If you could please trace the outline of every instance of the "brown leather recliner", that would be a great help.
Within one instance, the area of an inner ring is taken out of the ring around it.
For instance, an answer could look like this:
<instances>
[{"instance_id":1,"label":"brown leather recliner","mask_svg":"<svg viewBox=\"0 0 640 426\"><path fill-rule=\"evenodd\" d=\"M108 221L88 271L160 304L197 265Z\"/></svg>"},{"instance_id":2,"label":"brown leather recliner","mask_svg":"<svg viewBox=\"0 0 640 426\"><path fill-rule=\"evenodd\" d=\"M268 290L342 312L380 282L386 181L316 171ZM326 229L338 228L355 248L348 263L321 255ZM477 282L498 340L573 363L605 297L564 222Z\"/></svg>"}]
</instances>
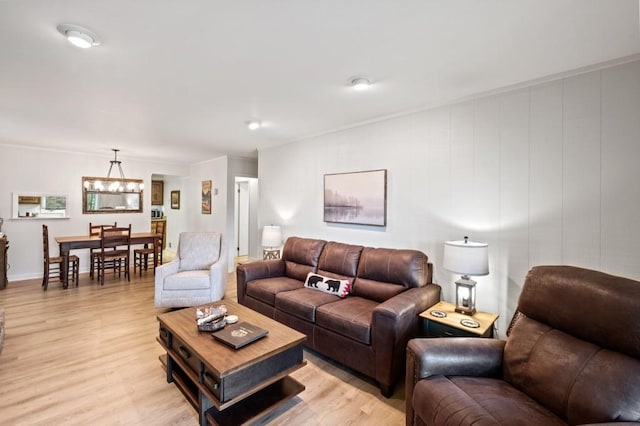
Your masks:
<instances>
[{"instance_id":1,"label":"brown leather recliner","mask_svg":"<svg viewBox=\"0 0 640 426\"><path fill-rule=\"evenodd\" d=\"M640 282L595 271L569 266L541 266L532 268L527 277L520 297L516 315L507 340L467 338L414 339L409 342L407 350L406 395L406 425L572 425L617 422L640 422Z\"/></svg>"}]
</instances>

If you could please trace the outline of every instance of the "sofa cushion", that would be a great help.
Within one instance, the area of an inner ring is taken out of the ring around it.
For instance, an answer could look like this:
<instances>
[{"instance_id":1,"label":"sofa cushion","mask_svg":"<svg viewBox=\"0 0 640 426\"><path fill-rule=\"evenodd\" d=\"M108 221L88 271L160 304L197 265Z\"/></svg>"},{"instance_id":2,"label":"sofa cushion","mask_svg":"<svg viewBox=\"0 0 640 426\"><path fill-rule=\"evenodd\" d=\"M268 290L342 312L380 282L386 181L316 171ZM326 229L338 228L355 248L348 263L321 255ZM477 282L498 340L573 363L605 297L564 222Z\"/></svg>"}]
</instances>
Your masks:
<instances>
[{"instance_id":1,"label":"sofa cushion","mask_svg":"<svg viewBox=\"0 0 640 426\"><path fill-rule=\"evenodd\" d=\"M312 290L316 290L331 294L343 298L349 294L351 286L350 280L346 279L336 279L309 272L305 281L305 287Z\"/></svg>"},{"instance_id":2,"label":"sofa cushion","mask_svg":"<svg viewBox=\"0 0 640 426\"><path fill-rule=\"evenodd\" d=\"M280 292L276 296L275 303L276 309L313 323L316 319L316 310L318 306L337 301L339 298L334 295L305 288L301 288L296 290Z\"/></svg>"},{"instance_id":3,"label":"sofa cushion","mask_svg":"<svg viewBox=\"0 0 640 426\"><path fill-rule=\"evenodd\" d=\"M371 331L372 315L373 311L378 304L374 301L358 297L349 297L335 302L322 305L316 309L316 325L333 331L334 332L367 345L371 345Z\"/></svg>"},{"instance_id":4,"label":"sofa cushion","mask_svg":"<svg viewBox=\"0 0 640 426\"><path fill-rule=\"evenodd\" d=\"M406 290L405 286L389 283L385 283L377 281L360 278L357 278L354 282L351 290L352 294L358 296L373 300L377 302L381 303Z\"/></svg>"},{"instance_id":5,"label":"sofa cushion","mask_svg":"<svg viewBox=\"0 0 640 426\"><path fill-rule=\"evenodd\" d=\"M430 272L427 255L417 250L407 250L365 247L361 254L357 272L357 276L353 283L352 295L367 298L379 302L383 302L408 288L425 286L430 280Z\"/></svg>"},{"instance_id":6,"label":"sofa cushion","mask_svg":"<svg viewBox=\"0 0 640 426\"><path fill-rule=\"evenodd\" d=\"M552 425L566 425L563 421L525 394L519 391L500 379L473 377L455 377L433 376L426 379L420 380L415 386L412 401L415 415L421 419L424 424L472 424L478 426L487 426L516 424L525 426Z\"/></svg>"},{"instance_id":7,"label":"sofa cushion","mask_svg":"<svg viewBox=\"0 0 640 426\"><path fill-rule=\"evenodd\" d=\"M326 242L322 240L294 237L289 237L286 242L283 248L283 260L285 263L285 276L295 279L301 282L304 282L308 273L316 271L320 255Z\"/></svg>"},{"instance_id":8,"label":"sofa cushion","mask_svg":"<svg viewBox=\"0 0 640 426\"><path fill-rule=\"evenodd\" d=\"M179 270L182 271L209 269L214 262L218 261L220 254L221 241L219 233L207 232L184 232L180 234L179 240L178 255L180 261Z\"/></svg>"},{"instance_id":9,"label":"sofa cushion","mask_svg":"<svg viewBox=\"0 0 640 426\"><path fill-rule=\"evenodd\" d=\"M246 284L246 294L272 306L275 306L275 298L277 293L303 288L303 283L298 280L286 277L274 277L270 278L260 279L251 281Z\"/></svg>"},{"instance_id":10,"label":"sofa cushion","mask_svg":"<svg viewBox=\"0 0 640 426\"><path fill-rule=\"evenodd\" d=\"M190 290L207 289L211 287L211 278L208 270L196 270L192 271L185 271L170 275L164 278L163 289L166 290Z\"/></svg>"},{"instance_id":11,"label":"sofa cushion","mask_svg":"<svg viewBox=\"0 0 640 426\"><path fill-rule=\"evenodd\" d=\"M359 260L364 246L346 244L331 241L326 243L322 251L318 264L318 273L322 275L328 276L339 279L349 279L352 281L356 274Z\"/></svg>"}]
</instances>

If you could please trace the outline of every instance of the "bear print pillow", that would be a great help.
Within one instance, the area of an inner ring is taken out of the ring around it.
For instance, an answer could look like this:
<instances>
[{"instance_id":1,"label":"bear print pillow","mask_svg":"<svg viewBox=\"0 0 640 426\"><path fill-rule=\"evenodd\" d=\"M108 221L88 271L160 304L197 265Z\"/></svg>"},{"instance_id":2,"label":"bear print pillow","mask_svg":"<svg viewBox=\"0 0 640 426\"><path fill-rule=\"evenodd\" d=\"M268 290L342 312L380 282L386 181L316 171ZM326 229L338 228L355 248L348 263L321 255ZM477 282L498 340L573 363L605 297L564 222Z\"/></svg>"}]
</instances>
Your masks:
<instances>
[{"instance_id":1,"label":"bear print pillow","mask_svg":"<svg viewBox=\"0 0 640 426\"><path fill-rule=\"evenodd\" d=\"M351 284L349 280L339 280L323 276L315 273L309 272L305 282L305 287L312 289L321 291L338 296L342 298L346 297L350 293Z\"/></svg>"}]
</instances>

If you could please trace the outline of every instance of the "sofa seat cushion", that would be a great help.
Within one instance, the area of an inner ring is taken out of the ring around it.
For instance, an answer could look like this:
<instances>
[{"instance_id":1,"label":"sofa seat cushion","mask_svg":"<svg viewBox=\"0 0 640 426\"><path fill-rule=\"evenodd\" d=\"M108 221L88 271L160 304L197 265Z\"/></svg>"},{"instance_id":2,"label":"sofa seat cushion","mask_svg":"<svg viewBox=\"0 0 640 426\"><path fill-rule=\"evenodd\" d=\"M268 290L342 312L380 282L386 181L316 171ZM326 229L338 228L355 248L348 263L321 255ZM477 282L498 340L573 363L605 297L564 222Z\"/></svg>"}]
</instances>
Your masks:
<instances>
[{"instance_id":1,"label":"sofa seat cushion","mask_svg":"<svg viewBox=\"0 0 640 426\"><path fill-rule=\"evenodd\" d=\"M525 394L519 391L500 379L477 377L455 377L433 376L426 379L421 380L415 385L412 401L415 415L421 419L425 424L440 424L486 426L491 425L511 425L516 424L520 426L559 425L567 424Z\"/></svg>"},{"instance_id":2,"label":"sofa seat cushion","mask_svg":"<svg viewBox=\"0 0 640 426\"><path fill-rule=\"evenodd\" d=\"M349 297L338 301L320 306L316 309L316 325L330 330L336 333L367 345L371 345L371 327L373 310L379 305L377 302L359 297Z\"/></svg>"},{"instance_id":3,"label":"sofa seat cushion","mask_svg":"<svg viewBox=\"0 0 640 426\"><path fill-rule=\"evenodd\" d=\"M211 279L209 270L196 270L192 271L185 271L170 275L164 278L163 289L166 290L191 290L208 289L211 285Z\"/></svg>"},{"instance_id":4,"label":"sofa seat cushion","mask_svg":"<svg viewBox=\"0 0 640 426\"><path fill-rule=\"evenodd\" d=\"M272 306L275 306L275 298L277 293L284 291L288 291L303 288L303 282L289 277L275 277L271 278L260 279L251 281L246 284L246 294L249 296L259 300Z\"/></svg>"},{"instance_id":5,"label":"sofa seat cushion","mask_svg":"<svg viewBox=\"0 0 640 426\"><path fill-rule=\"evenodd\" d=\"M306 288L297 289L297 290L281 292L276 295L275 305L277 309L307 321L314 323L316 319L316 308L322 305L340 300L337 296L322 292Z\"/></svg>"}]
</instances>

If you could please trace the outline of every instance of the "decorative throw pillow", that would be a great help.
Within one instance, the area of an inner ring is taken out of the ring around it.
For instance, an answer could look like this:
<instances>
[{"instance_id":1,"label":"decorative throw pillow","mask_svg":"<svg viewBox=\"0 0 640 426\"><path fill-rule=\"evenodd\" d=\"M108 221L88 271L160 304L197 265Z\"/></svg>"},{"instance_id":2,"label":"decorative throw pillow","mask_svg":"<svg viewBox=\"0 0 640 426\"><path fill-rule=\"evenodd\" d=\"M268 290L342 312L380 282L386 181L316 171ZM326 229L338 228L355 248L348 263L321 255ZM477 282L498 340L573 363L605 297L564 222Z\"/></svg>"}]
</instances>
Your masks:
<instances>
[{"instance_id":1,"label":"decorative throw pillow","mask_svg":"<svg viewBox=\"0 0 640 426\"><path fill-rule=\"evenodd\" d=\"M335 279L310 272L309 271L305 283L305 287L312 289L321 291L344 298L349 294L351 288L351 284L349 280L341 280Z\"/></svg>"}]
</instances>

